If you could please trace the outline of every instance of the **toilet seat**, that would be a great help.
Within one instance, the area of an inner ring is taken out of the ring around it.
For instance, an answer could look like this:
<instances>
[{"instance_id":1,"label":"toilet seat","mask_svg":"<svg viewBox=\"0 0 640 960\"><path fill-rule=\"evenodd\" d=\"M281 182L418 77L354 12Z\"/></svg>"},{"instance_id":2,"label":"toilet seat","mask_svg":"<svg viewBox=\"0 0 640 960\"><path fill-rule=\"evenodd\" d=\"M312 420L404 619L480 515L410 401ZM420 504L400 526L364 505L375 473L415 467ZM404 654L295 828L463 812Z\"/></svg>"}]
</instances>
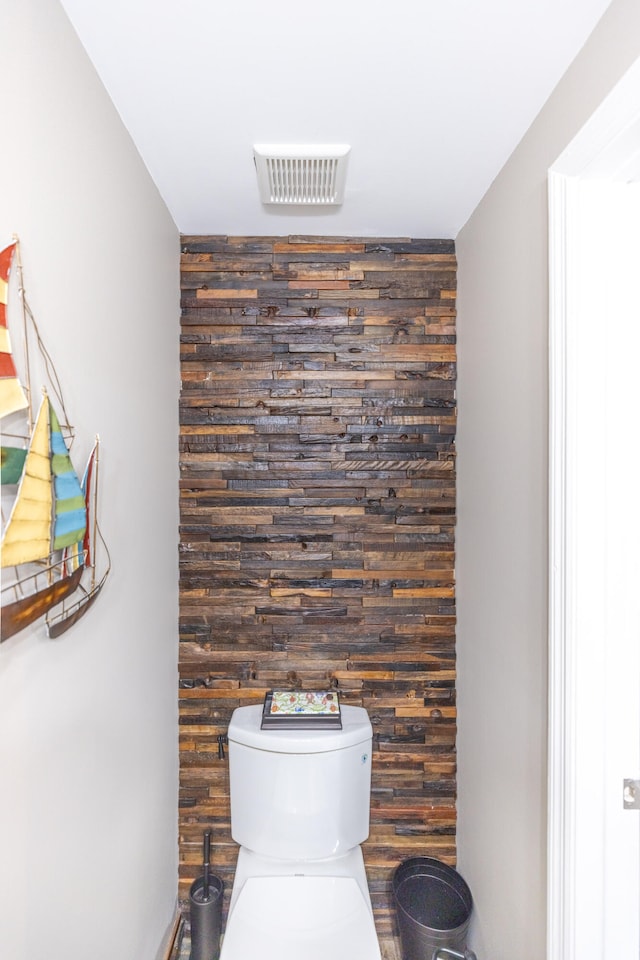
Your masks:
<instances>
[{"instance_id":1,"label":"toilet seat","mask_svg":"<svg viewBox=\"0 0 640 960\"><path fill-rule=\"evenodd\" d=\"M249 877L245 882L229 917L223 941L221 960L328 960L381 960L372 914L355 879L348 877L298 876Z\"/></svg>"}]
</instances>

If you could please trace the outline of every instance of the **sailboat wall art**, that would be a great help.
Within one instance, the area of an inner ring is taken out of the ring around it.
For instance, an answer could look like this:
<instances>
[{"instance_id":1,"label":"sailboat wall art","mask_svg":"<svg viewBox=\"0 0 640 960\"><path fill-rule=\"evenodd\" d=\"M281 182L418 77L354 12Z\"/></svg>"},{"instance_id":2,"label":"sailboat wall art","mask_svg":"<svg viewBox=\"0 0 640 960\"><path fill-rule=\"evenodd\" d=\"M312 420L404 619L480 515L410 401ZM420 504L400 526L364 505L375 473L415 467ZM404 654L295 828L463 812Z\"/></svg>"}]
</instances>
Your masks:
<instances>
[{"instance_id":1,"label":"sailboat wall art","mask_svg":"<svg viewBox=\"0 0 640 960\"><path fill-rule=\"evenodd\" d=\"M25 294L19 244L16 240L0 252L0 416L2 420L2 441L0 471L2 487L2 536L0 544L0 563L2 570L0 641L4 641L44 617L50 638L61 636L88 611L98 597L111 569L110 557L97 519L99 455L99 438L95 440L81 479L76 472L70 454L74 436L66 414L61 386ZM21 377L11 346L8 309L13 282L21 308L24 371ZM31 367L39 366L48 382L39 385L36 413ZM40 365L32 362L39 355ZM98 568L97 552L102 557Z\"/></svg>"}]
</instances>

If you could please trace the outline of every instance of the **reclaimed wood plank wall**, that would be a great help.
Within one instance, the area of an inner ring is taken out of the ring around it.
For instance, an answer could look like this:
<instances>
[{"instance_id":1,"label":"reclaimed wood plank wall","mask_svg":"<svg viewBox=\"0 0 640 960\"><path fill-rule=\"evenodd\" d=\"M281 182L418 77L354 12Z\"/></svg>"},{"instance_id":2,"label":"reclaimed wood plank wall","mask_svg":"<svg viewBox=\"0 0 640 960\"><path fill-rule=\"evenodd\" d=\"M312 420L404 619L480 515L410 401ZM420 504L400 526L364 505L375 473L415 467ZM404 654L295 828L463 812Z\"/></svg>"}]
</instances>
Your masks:
<instances>
[{"instance_id":1,"label":"reclaimed wood plank wall","mask_svg":"<svg viewBox=\"0 0 640 960\"><path fill-rule=\"evenodd\" d=\"M218 743L236 706L261 702L267 688L337 689L343 703L365 706L374 728L371 834L364 848L378 932L384 938L393 930L390 879L395 864L412 855L434 856L455 864L455 607L454 584L455 466L455 313L456 261L452 240L182 237L180 632L180 899L186 904L190 882L200 871L203 829L212 828L212 870L225 879L227 904L237 849L230 837L227 761L218 758Z\"/></svg>"}]
</instances>

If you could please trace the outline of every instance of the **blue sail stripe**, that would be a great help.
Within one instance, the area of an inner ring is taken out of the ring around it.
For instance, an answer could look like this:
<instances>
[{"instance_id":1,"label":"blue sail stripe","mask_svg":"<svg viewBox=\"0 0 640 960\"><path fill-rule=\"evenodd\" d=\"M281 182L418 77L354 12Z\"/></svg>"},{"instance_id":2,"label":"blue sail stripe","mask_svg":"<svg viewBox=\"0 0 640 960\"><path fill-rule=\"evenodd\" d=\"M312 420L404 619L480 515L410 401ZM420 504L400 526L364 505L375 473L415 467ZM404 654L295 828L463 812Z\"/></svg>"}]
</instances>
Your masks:
<instances>
[{"instance_id":1,"label":"blue sail stripe","mask_svg":"<svg viewBox=\"0 0 640 960\"><path fill-rule=\"evenodd\" d=\"M57 500L62 501L68 499L72 499L83 496L81 487L75 472L71 472L59 476L54 479L54 487Z\"/></svg>"},{"instance_id":2,"label":"blue sail stripe","mask_svg":"<svg viewBox=\"0 0 640 960\"><path fill-rule=\"evenodd\" d=\"M54 455L68 456L68 450L61 431L52 424L50 438L51 444L51 450ZM57 416L55 421L57 424Z\"/></svg>"},{"instance_id":3,"label":"blue sail stripe","mask_svg":"<svg viewBox=\"0 0 640 960\"><path fill-rule=\"evenodd\" d=\"M64 545L58 542L61 537L66 541L71 534L73 535L70 544L82 539L86 524L84 510L76 510L66 513L62 513L56 517L54 527L54 548Z\"/></svg>"}]
</instances>

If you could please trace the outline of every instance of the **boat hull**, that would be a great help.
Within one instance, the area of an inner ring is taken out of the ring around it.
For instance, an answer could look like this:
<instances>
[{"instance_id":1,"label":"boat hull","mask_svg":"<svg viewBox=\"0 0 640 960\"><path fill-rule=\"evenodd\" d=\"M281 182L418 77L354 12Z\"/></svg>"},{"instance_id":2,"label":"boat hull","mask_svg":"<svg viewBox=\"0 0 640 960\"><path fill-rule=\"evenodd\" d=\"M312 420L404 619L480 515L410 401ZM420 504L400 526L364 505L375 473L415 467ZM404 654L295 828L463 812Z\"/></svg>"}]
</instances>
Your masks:
<instances>
[{"instance_id":1,"label":"boat hull","mask_svg":"<svg viewBox=\"0 0 640 960\"><path fill-rule=\"evenodd\" d=\"M70 575L62 578L27 596L2 606L2 616L0 628L0 642L4 641L22 630L44 615L49 610L76 590L80 581L84 568L80 566Z\"/></svg>"},{"instance_id":2,"label":"boat hull","mask_svg":"<svg viewBox=\"0 0 640 960\"><path fill-rule=\"evenodd\" d=\"M73 605L68 614L57 619L47 623L48 637L54 639L59 637L78 621L90 608L96 600L104 582L104 580L90 593L84 598Z\"/></svg>"}]
</instances>

